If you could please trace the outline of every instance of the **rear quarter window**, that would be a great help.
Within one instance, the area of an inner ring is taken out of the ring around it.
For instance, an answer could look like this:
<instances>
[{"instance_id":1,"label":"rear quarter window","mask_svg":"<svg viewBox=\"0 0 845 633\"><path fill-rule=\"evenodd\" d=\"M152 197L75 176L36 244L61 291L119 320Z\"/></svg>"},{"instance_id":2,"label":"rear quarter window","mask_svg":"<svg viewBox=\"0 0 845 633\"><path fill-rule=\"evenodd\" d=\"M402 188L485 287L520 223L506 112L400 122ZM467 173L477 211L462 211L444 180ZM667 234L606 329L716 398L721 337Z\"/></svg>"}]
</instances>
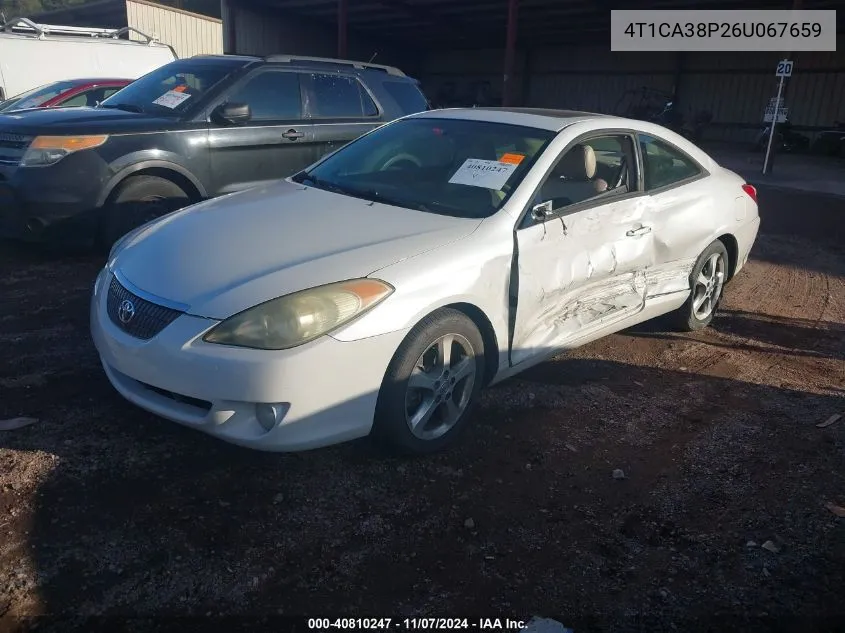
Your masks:
<instances>
[{"instance_id":1,"label":"rear quarter window","mask_svg":"<svg viewBox=\"0 0 845 633\"><path fill-rule=\"evenodd\" d=\"M411 82L389 81L385 81L383 84L384 89L399 106L405 114L411 114L424 111L428 109L428 103L426 98L416 84Z\"/></svg>"},{"instance_id":2,"label":"rear quarter window","mask_svg":"<svg viewBox=\"0 0 845 633\"><path fill-rule=\"evenodd\" d=\"M312 100L310 106L312 116L324 118L364 118L378 116L378 107L358 80L350 76L322 74L314 73L312 77Z\"/></svg>"}]
</instances>

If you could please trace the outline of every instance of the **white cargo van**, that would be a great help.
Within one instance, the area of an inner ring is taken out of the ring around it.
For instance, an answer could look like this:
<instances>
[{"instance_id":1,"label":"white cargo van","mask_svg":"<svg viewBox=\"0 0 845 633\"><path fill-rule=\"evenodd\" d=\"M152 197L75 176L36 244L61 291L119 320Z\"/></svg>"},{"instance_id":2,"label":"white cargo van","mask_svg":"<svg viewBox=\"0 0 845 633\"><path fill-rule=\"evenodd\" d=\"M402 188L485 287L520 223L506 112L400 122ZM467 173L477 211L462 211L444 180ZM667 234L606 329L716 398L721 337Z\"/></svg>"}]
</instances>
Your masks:
<instances>
[{"instance_id":1,"label":"white cargo van","mask_svg":"<svg viewBox=\"0 0 845 633\"><path fill-rule=\"evenodd\" d=\"M54 26L35 23L25 18L15 18L0 26L0 101L55 81L82 78L118 77L133 80L177 58L173 48L129 27L114 29ZM120 38L131 31L141 35L147 41L136 41Z\"/></svg>"}]
</instances>

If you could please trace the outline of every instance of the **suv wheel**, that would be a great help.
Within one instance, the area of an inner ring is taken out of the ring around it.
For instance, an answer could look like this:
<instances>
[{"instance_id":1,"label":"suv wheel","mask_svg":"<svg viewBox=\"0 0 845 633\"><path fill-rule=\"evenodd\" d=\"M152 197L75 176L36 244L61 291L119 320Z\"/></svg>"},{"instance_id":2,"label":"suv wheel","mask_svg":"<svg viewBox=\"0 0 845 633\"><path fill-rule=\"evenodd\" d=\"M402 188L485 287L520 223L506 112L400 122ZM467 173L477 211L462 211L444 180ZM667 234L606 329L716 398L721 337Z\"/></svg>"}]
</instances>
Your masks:
<instances>
[{"instance_id":1,"label":"suv wheel","mask_svg":"<svg viewBox=\"0 0 845 633\"><path fill-rule=\"evenodd\" d=\"M131 176L118 185L105 206L102 228L102 237L103 245L108 248L129 231L143 224L187 205L190 201L188 194L172 181L156 176L141 175Z\"/></svg>"}]
</instances>

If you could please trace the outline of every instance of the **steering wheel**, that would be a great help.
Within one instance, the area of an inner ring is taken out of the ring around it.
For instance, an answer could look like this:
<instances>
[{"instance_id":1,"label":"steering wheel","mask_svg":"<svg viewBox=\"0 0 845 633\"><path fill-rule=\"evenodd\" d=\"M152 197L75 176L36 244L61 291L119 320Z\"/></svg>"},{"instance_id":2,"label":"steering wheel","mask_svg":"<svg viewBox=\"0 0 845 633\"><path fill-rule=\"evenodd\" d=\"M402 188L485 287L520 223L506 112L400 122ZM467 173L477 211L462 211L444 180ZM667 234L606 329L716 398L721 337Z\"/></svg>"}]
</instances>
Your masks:
<instances>
[{"instance_id":1,"label":"steering wheel","mask_svg":"<svg viewBox=\"0 0 845 633\"><path fill-rule=\"evenodd\" d=\"M418 158L410 154L404 153L392 157L385 162L381 168L381 172L390 169L405 169L410 166L420 168L422 167L421 163Z\"/></svg>"}]
</instances>

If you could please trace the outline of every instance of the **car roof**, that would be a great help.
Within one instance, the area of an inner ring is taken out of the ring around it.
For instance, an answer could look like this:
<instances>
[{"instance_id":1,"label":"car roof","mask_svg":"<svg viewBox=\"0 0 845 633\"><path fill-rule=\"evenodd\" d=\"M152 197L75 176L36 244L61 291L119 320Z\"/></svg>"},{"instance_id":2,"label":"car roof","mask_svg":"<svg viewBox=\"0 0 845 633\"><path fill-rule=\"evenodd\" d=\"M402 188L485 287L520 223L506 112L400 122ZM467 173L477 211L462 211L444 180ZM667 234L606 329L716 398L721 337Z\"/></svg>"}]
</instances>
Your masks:
<instances>
[{"instance_id":1,"label":"car roof","mask_svg":"<svg viewBox=\"0 0 845 633\"><path fill-rule=\"evenodd\" d=\"M77 87L87 85L95 85L109 83L131 83L132 79L122 78L76 78L66 81L72 82L76 88ZM54 83L63 83L63 79Z\"/></svg>"},{"instance_id":2,"label":"car roof","mask_svg":"<svg viewBox=\"0 0 845 633\"><path fill-rule=\"evenodd\" d=\"M609 122L621 120L616 117L603 114L571 110L564 110L536 108L496 107L477 107L473 108L453 108L427 111L413 115L414 117L433 118L449 118L504 123L548 130L556 132L576 122L595 119Z\"/></svg>"}]
</instances>

